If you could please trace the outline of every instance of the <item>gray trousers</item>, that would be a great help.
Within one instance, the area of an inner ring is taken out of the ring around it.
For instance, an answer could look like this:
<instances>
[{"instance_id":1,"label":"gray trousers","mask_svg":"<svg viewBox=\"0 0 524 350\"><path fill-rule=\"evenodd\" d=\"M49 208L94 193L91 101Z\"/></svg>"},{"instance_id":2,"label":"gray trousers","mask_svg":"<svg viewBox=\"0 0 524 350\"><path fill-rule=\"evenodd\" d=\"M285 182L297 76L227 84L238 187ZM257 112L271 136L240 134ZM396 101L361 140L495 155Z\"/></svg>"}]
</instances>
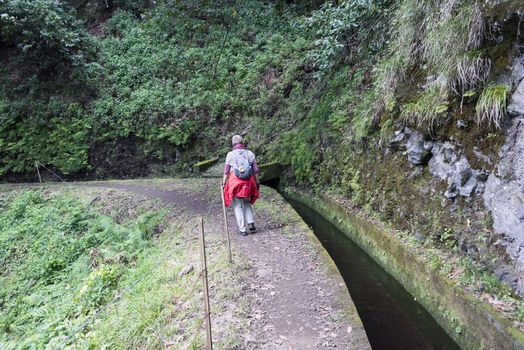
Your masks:
<instances>
[{"instance_id":1,"label":"gray trousers","mask_svg":"<svg viewBox=\"0 0 524 350\"><path fill-rule=\"evenodd\" d=\"M233 197L233 204L236 218L238 226L240 232L246 232L246 228L247 224L255 223L254 222L252 206L248 198L241 198Z\"/></svg>"}]
</instances>

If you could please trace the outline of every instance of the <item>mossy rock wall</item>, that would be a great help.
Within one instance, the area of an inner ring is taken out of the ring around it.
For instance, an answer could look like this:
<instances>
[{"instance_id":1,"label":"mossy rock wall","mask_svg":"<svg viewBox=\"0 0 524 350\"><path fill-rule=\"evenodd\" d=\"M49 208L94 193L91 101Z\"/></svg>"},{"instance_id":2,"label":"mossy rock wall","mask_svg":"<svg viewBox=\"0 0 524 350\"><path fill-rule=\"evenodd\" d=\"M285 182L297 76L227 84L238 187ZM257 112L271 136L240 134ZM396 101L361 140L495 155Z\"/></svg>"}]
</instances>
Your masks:
<instances>
[{"instance_id":1,"label":"mossy rock wall","mask_svg":"<svg viewBox=\"0 0 524 350\"><path fill-rule=\"evenodd\" d=\"M219 159L220 158L216 157L211 159L201 161L197 163L193 164L192 168L196 171L201 173L204 172L210 168L217 163L218 163Z\"/></svg>"},{"instance_id":2,"label":"mossy rock wall","mask_svg":"<svg viewBox=\"0 0 524 350\"><path fill-rule=\"evenodd\" d=\"M264 182L275 180L280 178L282 171L282 166L281 164L277 162L272 162L274 163L267 163L259 165L259 166L261 181Z\"/></svg>"},{"instance_id":3,"label":"mossy rock wall","mask_svg":"<svg viewBox=\"0 0 524 350\"><path fill-rule=\"evenodd\" d=\"M320 197L305 193L287 190L286 195L293 199L309 206L334 224L363 249L389 273L401 283L432 315L436 320L458 344L461 348L474 350L483 349L524 349L524 334L519 330L513 327L509 320L482 301L466 293L452 284L450 280L440 274L429 266L428 262L408 247L399 238L364 219L354 213L349 212L327 197Z\"/></svg>"}]
</instances>

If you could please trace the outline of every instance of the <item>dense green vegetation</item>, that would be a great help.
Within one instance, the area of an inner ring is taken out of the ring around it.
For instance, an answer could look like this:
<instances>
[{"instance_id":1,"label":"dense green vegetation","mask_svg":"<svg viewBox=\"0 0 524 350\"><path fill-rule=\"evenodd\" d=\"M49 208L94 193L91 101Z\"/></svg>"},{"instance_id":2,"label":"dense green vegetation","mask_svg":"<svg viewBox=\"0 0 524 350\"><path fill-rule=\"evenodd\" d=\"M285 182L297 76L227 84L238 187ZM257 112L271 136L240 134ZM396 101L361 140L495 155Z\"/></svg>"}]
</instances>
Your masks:
<instances>
[{"instance_id":1,"label":"dense green vegetation","mask_svg":"<svg viewBox=\"0 0 524 350\"><path fill-rule=\"evenodd\" d=\"M172 326L184 334L184 339L198 340L199 317L189 317L190 323L180 321L200 309L200 305L190 292L195 286L193 275L177 277L177 272L181 270L190 258L193 247L180 236L177 225L165 221L167 210L154 202L141 200L133 205L132 196L122 197L101 191L91 191L79 188L57 192L51 189L4 190L0 198L0 265L2 269L0 277L0 345L1 349L42 349L74 344L88 348L133 348L155 344L157 331ZM188 305L174 316L167 317L174 297L187 301ZM112 202L108 213L104 204L109 198ZM65 340L75 331L79 331L75 336ZM98 199L93 205L93 198Z\"/></svg>"},{"instance_id":2,"label":"dense green vegetation","mask_svg":"<svg viewBox=\"0 0 524 350\"><path fill-rule=\"evenodd\" d=\"M431 235L448 228L458 233L465 218L458 217L455 224L436 200L427 202L418 189L426 179L417 178L406 184L406 174L411 171L399 153L382 161L380 165L370 163L369 152L379 159L393 131L407 124L438 140L452 137L465 146L479 146L484 153L495 157L501 139L499 129L504 120L509 87L497 78L506 73L514 51L513 42L518 30L518 1L479 3L473 0L414 1L363 0L328 2L249 1L240 3L196 1L107 1L77 0L65 1L40 0L30 1L0 1L0 176L6 179L35 179L35 161L72 177L130 177L191 171L192 164L224 155L232 132L243 132L261 162L278 161L287 166L288 182L313 189L328 189L406 229L406 221ZM453 126L459 120L475 128L457 132ZM425 211L417 210L423 200Z\"/></svg>"},{"instance_id":3,"label":"dense green vegetation","mask_svg":"<svg viewBox=\"0 0 524 350\"><path fill-rule=\"evenodd\" d=\"M114 7L109 20L101 23L96 36L89 34L74 17L75 12L69 3L43 0L34 2L2 1L0 9L2 24L2 43L7 49L0 83L2 92L0 138L2 164L0 174L32 172L35 160L51 166L66 174L95 169L101 176L108 175L122 164L110 163L119 157L119 146L136 155L143 163L164 162L170 165L181 152L184 160L187 148L201 145L200 153L210 153L210 147L222 141L216 130L231 125L238 125L260 107L265 97L260 85L263 74L271 66L284 67L291 57L298 56L308 43L295 34L300 30L294 27L292 17L293 10L259 2L252 2L241 7L208 5L194 6L193 2L161 3L157 7L138 6L138 12ZM58 40L64 36L71 41ZM47 45L34 45L42 41ZM30 25L30 31L23 30ZM26 18L36 17L35 21Z\"/></svg>"},{"instance_id":4,"label":"dense green vegetation","mask_svg":"<svg viewBox=\"0 0 524 350\"><path fill-rule=\"evenodd\" d=\"M290 147L284 152L276 152L283 163L292 163L294 179L312 186L327 185L346 194L353 192L354 186L343 182L345 176L359 177L354 168L355 153L364 148L378 148L392 132L392 126L400 127L403 123L416 127L433 136L445 134L450 126L459 118L480 126L476 133L483 138L500 126L504 117L509 87L503 84L494 85L487 83L508 68L493 65L503 46L508 48L508 42L489 33L493 29L485 13L495 5L490 3L481 8L476 1L413 2L405 0L393 4L377 3L367 9L368 15L356 26L350 19L346 25L364 37L355 41L343 40L343 51L338 45L341 61L328 67L320 61L317 46L308 47L305 57L319 69L327 69L324 78L317 80L307 88L302 88L295 101L291 98L281 102L281 119L292 120L293 129L283 135L284 143ZM332 11L330 6L325 6L308 17L308 24L316 20L321 29L327 26L317 17L335 17L336 23L346 23L347 11ZM503 52L504 61L508 61L513 53L511 50ZM340 161L353 164L341 170ZM326 60L334 62L333 58L325 53ZM369 13L376 13L374 23ZM286 129L286 125L279 124L279 130ZM347 1L337 8L349 6ZM367 30L370 23L374 26L372 31ZM358 54L352 54L351 49L357 50ZM368 201L356 200L363 205ZM316 40L322 43L330 40ZM334 30L333 37L339 35Z\"/></svg>"},{"instance_id":5,"label":"dense green vegetation","mask_svg":"<svg viewBox=\"0 0 524 350\"><path fill-rule=\"evenodd\" d=\"M88 205L69 195L51 195L39 190L28 190L2 196L2 213L0 217L0 244L2 273L0 299L2 307L0 320L1 342L10 347L26 348L30 346L42 347L49 343L54 343L70 331L69 323L78 325L110 299L117 288L132 276L136 262L144 260L144 252L150 253L152 246L151 237L154 229L163 218L162 211L153 215L144 212L143 225L135 223L120 225L109 217L101 215L89 209ZM92 264L100 267L92 270Z\"/></svg>"},{"instance_id":6,"label":"dense green vegetation","mask_svg":"<svg viewBox=\"0 0 524 350\"><path fill-rule=\"evenodd\" d=\"M318 185L317 178L324 169L330 172L333 145L366 141L389 130L393 124L404 121L428 130L440 130L447 126L460 105L461 112L465 102L476 106L477 113L460 115L486 127L499 126L505 110L507 87L488 85L495 60L507 43L496 40L487 16L496 7L492 3L482 7L474 0L430 2L366 0L322 4L314 2L295 4L255 1L239 4L184 1L151 3L147 1L110 1L107 8L94 1L4 1L0 2L2 64L0 70L0 175L33 173L36 160L65 174L108 176L131 176L188 169L187 165L226 150L228 135L234 130L247 132L253 147L267 159L291 164L297 181Z\"/></svg>"},{"instance_id":7,"label":"dense green vegetation","mask_svg":"<svg viewBox=\"0 0 524 350\"><path fill-rule=\"evenodd\" d=\"M200 270L199 240L195 240L197 217L189 216L175 204L119 190L79 185L66 186L0 186L0 315L0 349L109 349L152 348L201 349L205 341L202 306L203 297ZM213 321L222 326L213 333L216 349L237 349L245 326L248 303L241 284L246 278L245 259L240 255L235 257L235 264L230 264L220 228L214 229L206 222L206 242L208 246L208 271L211 290ZM196 186L190 181L171 181L156 181L155 186L167 189L176 188L208 198L216 194L213 180ZM146 184L135 181L130 186Z\"/></svg>"},{"instance_id":8,"label":"dense green vegetation","mask_svg":"<svg viewBox=\"0 0 524 350\"><path fill-rule=\"evenodd\" d=\"M489 218L480 217L471 224L465 211L444 209L440 199L421 190L432 178L425 172L414 173L402 154L385 148L394 131L407 124L433 139L454 139L470 153L475 145L486 155L495 158L502 139L500 128L504 121L510 88L502 79L514 57L522 4L518 1L430 0L357 0L334 2L253 1L241 2L177 1L1 0L0 11L0 177L7 179L34 179L35 161L70 177L130 177L191 171L190 164L225 155L232 132L244 133L260 162L278 161L286 166L286 182L311 189L328 190L349 200L379 218L411 232L420 230L448 250L456 250L458 233L467 230L479 246L485 247ZM461 131L455 126L459 120L470 127ZM490 254L478 258L490 264Z\"/></svg>"}]
</instances>

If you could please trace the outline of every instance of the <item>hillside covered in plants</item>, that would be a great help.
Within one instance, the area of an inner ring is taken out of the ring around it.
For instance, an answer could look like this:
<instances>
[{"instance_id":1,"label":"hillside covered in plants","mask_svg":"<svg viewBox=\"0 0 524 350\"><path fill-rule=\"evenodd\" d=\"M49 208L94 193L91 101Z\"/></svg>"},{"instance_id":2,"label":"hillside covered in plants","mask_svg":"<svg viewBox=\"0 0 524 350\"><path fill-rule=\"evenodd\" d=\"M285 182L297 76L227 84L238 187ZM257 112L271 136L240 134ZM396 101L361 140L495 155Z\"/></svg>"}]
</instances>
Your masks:
<instances>
[{"instance_id":1,"label":"hillside covered in plants","mask_svg":"<svg viewBox=\"0 0 524 350\"><path fill-rule=\"evenodd\" d=\"M200 277L196 271L199 261L198 241L192 239L195 220L173 203L131 192L111 188L108 183L105 187L80 185L33 187L2 185L0 193L0 264L2 271L0 278L0 349L44 349L109 348L114 349L153 348L201 349L203 345L200 288ZM220 291L213 294L215 322L223 324L214 334L216 342L225 349L235 348L241 340L240 336L247 306L246 299L238 287L244 277L244 269L234 269L228 262L225 250L218 250L210 259L210 282L217 285L220 280ZM216 309L227 315L232 307L236 309L236 314L227 316L228 321L225 325ZM220 240L219 235L208 232L208 242L215 246Z\"/></svg>"},{"instance_id":2,"label":"hillside covered in plants","mask_svg":"<svg viewBox=\"0 0 524 350\"><path fill-rule=\"evenodd\" d=\"M238 129L251 137L251 143L267 156L294 165L297 181L308 180L315 175L328 150L319 144L359 143L390 130L396 122L411 125L434 135L446 134L452 118L477 126L478 131L496 131L503 123L506 99L516 81L504 81L500 75L509 74L513 57L518 55L520 28L517 2L507 1L497 5L481 4L474 1L413 2L407 1L347 1L340 4L265 2L252 1L236 5L232 3L120 1L5 1L0 2L1 19L2 69L1 74L2 156L0 174L7 178L33 173L35 160L70 176L129 176L171 171L170 166L176 164L175 170L217 153L215 145L224 150L225 136ZM123 173L116 171L118 161L134 164ZM276 144L290 145L291 152L273 152ZM300 152L304 145L313 145L312 152Z\"/></svg>"},{"instance_id":3,"label":"hillside covered in plants","mask_svg":"<svg viewBox=\"0 0 524 350\"><path fill-rule=\"evenodd\" d=\"M195 162L225 155L234 132L243 134L261 163L280 162L285 169L280 183L331 196L404 233L422 247L437 247L440 253L432 257L434 266L453 277L461 275L463 286L483 296L485 292L509 304L510 314L523 320L524 310L512 298L524 295L524 196L524 5L518 0L489 1L451 0L246 1L242 2L115 0L0 0L0 175L4 181L36 181L36 161L68 179L94 179L187 174Z\"/></svg>"}]
</instances>

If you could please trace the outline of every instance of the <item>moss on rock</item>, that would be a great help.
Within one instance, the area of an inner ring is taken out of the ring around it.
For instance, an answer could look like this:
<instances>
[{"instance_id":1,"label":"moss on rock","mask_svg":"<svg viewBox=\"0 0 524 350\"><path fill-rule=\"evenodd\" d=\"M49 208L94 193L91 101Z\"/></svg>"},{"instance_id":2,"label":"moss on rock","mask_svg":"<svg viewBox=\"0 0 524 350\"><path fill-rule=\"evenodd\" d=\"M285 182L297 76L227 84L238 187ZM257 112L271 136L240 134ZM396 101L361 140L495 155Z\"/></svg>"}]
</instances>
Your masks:
<instances>
[{"instance_id":1,"label":"moss on rock","mask_svg":"<svg viewBox=\"0 0 524 350\"><path fill-rule=\"evenodd\" d=\"M219 161L219 159L220 158L216 157L211 159L201 161L194 164L192 167L195 171L202 172L204 172Z\"/></svg>"}]
</instances>

